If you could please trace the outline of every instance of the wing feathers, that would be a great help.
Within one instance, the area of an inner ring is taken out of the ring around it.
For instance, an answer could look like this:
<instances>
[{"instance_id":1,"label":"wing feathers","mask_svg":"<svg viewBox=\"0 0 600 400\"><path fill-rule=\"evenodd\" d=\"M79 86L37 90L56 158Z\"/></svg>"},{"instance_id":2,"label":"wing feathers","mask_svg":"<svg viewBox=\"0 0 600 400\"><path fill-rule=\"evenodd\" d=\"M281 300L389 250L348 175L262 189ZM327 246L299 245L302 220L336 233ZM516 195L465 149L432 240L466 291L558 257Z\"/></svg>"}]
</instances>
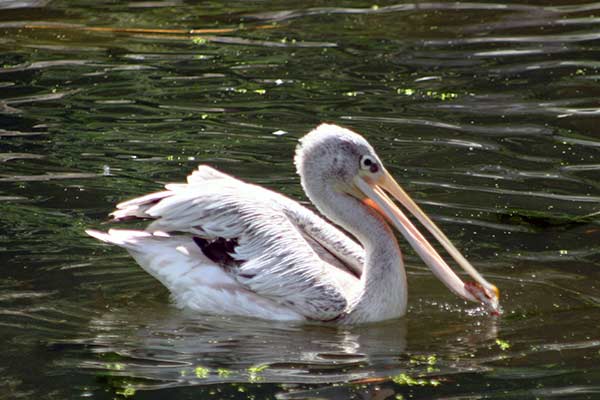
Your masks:
<instances>
[{"instance_id":1,"label":"wing feathers","mask_svg":"<svg viewBox=\"0 0 600 400\"><path fill-rule=\"evenodd\" d=\"M236 245L228 255L239 262L226 270L234 280L254 294L286 307L311 319L326 320L336 317L346 310L348 294L346 289L356 282L356 277L337 268L333 268L318 255L294 222L290 221L290 215L313 214L288 198L257 186L245 183L206 166L201 166L188 177L187 184L168 184L166 190L121 203L113 215L118 219L137 217L154 219L145 232L130 235L130 240L134 242L151 238L153 243L161 240L153 232L188 232L205 239L237 239ZM107 241L126 247L138 259L131 244L123 240L119 234L112 231L107 235L92 230L91 235L101 240ZM342 255L357 262L357 245L351 241ZM214 265L201 251L201 247L188 236L187 240L203 258ZM348 241L339 231L335 230L335 234L341 235L342 239Z\"/></svg>"}]
</instances>

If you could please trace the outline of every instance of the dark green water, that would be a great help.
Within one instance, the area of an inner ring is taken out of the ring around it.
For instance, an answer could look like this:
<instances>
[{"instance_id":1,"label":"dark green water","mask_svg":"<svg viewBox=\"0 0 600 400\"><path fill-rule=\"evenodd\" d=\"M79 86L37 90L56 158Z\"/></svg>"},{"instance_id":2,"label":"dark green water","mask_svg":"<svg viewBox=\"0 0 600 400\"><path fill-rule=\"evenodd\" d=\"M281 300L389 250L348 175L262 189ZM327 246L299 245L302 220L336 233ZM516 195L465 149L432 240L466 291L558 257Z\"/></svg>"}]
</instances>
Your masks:
<instances>
[{"instance_id":1,"label":"dark green water","mask_svg":"<svg viewBox=\"0 0 600 400\"><path fill-rule=\"evenodd\" d=\"M600 399L600 226L598 217L582 217L600 211L600 3L536 1L527 3L457 2L380 3L348 1L338 3L245 1L213 2L12 1L0 1L0 374L0 398L60 399L85 397L281 399ZM499 318L488 317L449 293L407 248L411 309L405 319L361 327L303 326L195 315L173 308L166 291L119 249L103 245L83 234L85 227L99 227L116 202L157 189L165 182L180 181L199 163L208 163L227 172L304 200L290 160L298 137L322 121L336 122L362 132L378 150L390 170L481 272L500 287L505 314ZM165 29L230 29L204 36L94 30L90 27Z\"/></svg>"}]
</instances>

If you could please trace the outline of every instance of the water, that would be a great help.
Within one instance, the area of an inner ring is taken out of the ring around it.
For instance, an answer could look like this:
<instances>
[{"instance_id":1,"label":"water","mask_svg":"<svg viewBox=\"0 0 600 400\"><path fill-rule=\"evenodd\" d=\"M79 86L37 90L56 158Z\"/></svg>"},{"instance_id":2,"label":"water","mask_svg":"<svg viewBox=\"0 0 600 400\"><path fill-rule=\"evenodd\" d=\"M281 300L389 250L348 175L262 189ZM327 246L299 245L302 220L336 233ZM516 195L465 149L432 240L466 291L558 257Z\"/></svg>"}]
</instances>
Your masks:
<instances>
[{"instance_id":1,"label":"water","mask_svg":"<svg viewBox=\"0 0 600 400\"><path fill-rule=\"evenodd\" d=\"M600 112L599 3L538 1L526 3L459 2L373 3L347 0L334 9L319 2L185 2L0 1L0 353L0 398L105 398L450 399L600 399L600 228L597 215L600 200L598 118ZM165 182L180 181L199 163L208 163L227 172L304 200L291 161L297 138L323 120L338 123L365 134L397 178L482 273L501 288L504 314L501 318L488 317L446 291L403 242L409 275L409 315L401 320L356 327L307 326L195 315L172 307L167 292L119 249L105 246L83 234L85 227L100 227L116 202L157 189ZM189 28L222 30L188 35ZM172 29L167 33L139 30Z\"/></svg>"}]
</instances>

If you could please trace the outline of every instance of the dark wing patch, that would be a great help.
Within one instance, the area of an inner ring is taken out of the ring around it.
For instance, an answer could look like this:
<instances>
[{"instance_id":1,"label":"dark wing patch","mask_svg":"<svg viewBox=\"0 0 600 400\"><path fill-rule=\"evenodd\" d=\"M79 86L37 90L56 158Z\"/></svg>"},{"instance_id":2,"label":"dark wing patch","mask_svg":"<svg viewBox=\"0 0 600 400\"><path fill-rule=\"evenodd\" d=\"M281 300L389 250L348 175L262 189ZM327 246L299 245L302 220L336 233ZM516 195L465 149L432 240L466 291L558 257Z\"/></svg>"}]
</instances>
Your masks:
<instances>
[{"instance_id":1,"label":"dark wing patch","mask_svg":"<svg viewBox=\"0 0 600 400\"><path fill-rule=\"evenodd\" d=\"M244 262L233 258L232 258L230 254L235 252L235 248L238 244L237 239L233 239L217 238L213 240L210 240L199 237L193 237L194 242L210 260L222 266L236 266Z\"/></svg>"}]
</instances>

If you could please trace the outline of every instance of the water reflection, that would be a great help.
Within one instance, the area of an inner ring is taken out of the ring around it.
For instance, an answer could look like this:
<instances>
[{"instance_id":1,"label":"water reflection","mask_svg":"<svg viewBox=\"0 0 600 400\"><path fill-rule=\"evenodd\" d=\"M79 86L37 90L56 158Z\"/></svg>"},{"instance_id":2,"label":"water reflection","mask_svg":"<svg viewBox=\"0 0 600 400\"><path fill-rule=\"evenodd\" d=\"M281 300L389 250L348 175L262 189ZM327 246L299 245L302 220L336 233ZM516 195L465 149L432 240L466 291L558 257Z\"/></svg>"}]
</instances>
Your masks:
<instances>
[{"instance_id":1,"label":"water reflection","mask_svg":"<svg viewBox=\"0 0 600 400\"><path fill-rule=\"evenodd\" d=\"M155 304L153 308L117 309L92 317L84 337L56 341L51 345L68 349L78 355L71 367L87 369L91 373L126 378L132 388L145 389L224 383L327 384L335 383L388 382L396 375L405 374L412 376L436 376L465 371L487 370L486 366L476 359L460 360L465 355L475 352L482 343L493 343L497 336L497 320L489 319L475 325L470 320L430 329L403 319L355 327L277 323L266 321L196 315ZM439 345L433 354L423 347L433 336ZM80 359L82 347L89 350L93 358Z\"/></svg>"},{"instance_id":2,"label":"water reflection","mask_svg":"<svg viewBox=\"0 0 600 400\"><path fill-rule=\"evenodd\" d=\"M402 353L406 346L406 325L402 320L382 325L375 325L369 328L350 329L327 326L315 326L280 324L264 321L220 318L207 316L195 316L172 310L166 310L162 318L155 318L156 310L152 310L152 317L143 317L132 321L130 311L112 312L90 320L90 331L96 333L94 338L82 342L87 346L92 345L95 353L114 353L120 356L118 371L120 375L154 380L159 385L195 385L220 382L250 382L255 381L281 383L288 382L341 382L366 376L359 368ZM80 366L110 371L114 364L95 361L85 361Z\"/></svg>"}]
</instances>

